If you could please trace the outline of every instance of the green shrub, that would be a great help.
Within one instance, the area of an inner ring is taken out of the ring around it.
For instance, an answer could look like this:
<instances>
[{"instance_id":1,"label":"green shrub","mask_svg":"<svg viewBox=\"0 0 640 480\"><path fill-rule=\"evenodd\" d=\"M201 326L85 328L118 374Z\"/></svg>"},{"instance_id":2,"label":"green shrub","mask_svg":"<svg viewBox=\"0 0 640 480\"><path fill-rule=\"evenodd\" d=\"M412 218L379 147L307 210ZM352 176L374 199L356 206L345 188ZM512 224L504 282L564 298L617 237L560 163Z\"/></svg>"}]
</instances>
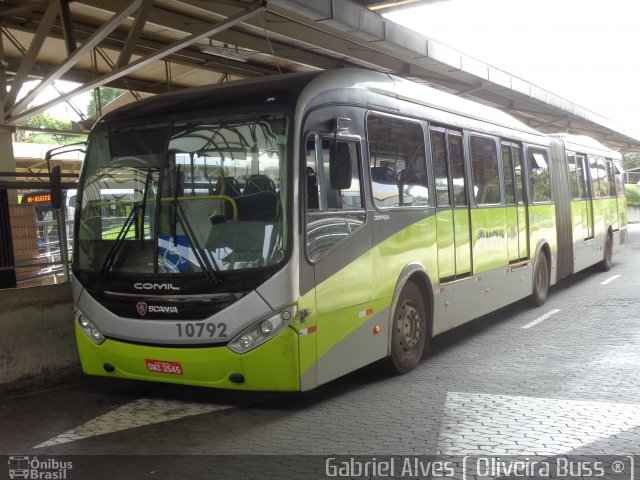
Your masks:
<instances>
[{"instance_id":1,"label":"green shrub","mask_svg":"<svg viewBox=\"0 0 640 480\"><path fill-rule=\"evenodd\" d=\"M640 206L640 186L627 184L625 187L625 193L627 200L628 205L636 206Z\"/></svg>"}]
</instances>

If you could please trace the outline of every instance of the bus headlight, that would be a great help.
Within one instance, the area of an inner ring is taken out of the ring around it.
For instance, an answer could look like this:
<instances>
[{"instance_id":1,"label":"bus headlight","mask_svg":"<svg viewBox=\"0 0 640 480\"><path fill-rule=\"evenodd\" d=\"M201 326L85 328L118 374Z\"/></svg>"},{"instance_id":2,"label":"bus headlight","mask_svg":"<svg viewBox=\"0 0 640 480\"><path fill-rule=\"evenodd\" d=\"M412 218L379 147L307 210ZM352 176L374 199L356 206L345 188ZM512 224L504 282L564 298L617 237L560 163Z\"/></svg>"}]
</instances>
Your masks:
<instances>
[{"instance_id":1,"label":"bus headlight","mask_svg":"<svg viewBox=\"0 0 640 480\"><path fill-rule=\"evenodd\" d=\"M80 326L87 337L93 342L98 345L102 344L105 340L105 338L102 334L83 312L78 309L75 309L75 316L76 320Z\"/></svg>"},{"instance_id":2,"label":"bus headlight","mask_svg":"<svg viewBox=\"0 0 640 480\"><path fill-rule=\"evenodd\" d=\"M82 315L80 315L78 319L79 322L81 327L82 327L85 329L89 329L91 328L91 324L86 316Z\"/></svg>"},{"instance_id":3,"label":"bus headlight","mask_svg":"<svg viewBox=\"0 0 640 480\"><path fill-rule=\"evenodd\" d=\"M277 313L261 320L255 323L241 332L232 340L227 344L228 348L237 353L245 353L264 343L275 336L287 327L293 320L296 316L297 310L297 306L291 306L277 312Z\"/></svg>"}]
</instances>

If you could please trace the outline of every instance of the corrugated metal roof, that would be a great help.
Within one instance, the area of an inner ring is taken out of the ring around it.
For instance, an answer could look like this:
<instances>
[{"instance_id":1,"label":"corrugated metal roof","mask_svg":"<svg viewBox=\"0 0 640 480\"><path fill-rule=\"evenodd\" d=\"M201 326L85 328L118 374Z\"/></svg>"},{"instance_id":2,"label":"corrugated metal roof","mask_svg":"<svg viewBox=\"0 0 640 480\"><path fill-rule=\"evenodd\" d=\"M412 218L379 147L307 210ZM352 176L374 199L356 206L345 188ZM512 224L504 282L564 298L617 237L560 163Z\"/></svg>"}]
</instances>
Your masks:
<instances>
[{"instance_id":1,"label":"corrugated metal roof","mask_svg":"<svg viewBox=\"0 0 640 480\"><path fill-rule=\"evenodd\" d=\"M262 3L249 0L152 0L148 9L142 0L77 0L69 3L71 22L66 24L57 10L51 28L45 28L48 8L57 9L58 1L26 3L22 0L4 0L0 5L4 53L10 82L15 80L25 59L34 49L35 63L29 66L29 76L18 80L55 77L80 82L83 86L76 91L102 85L153 94L173 89L263 75L357 66L394 74L501 109L533 128L549 132L563 131L593 136L611 148L622 150L640 148L640 134L513 75L490 66L429 38L397 25L362 5L370 1L294 0L266 0ZM19 104L6 105L8 114L5 123L14 124L26 115L46 106L31 109ZM66 52L65 32L72 32L77 48L91 46L71 64L69 59L77 56ZM234 59L204 53L201 48L208 45L240 54ZM132 53L125 65L117 66L122 50ZM138 38L128 39L140 21L143 26ZM40 48L31 48L38 36L46 37ZM118 21L113 20L128 7L131 12ZM401 7L404 2L375 2ZM170 48L188 37L195 40Z\"/></svg>"}]
</instances>

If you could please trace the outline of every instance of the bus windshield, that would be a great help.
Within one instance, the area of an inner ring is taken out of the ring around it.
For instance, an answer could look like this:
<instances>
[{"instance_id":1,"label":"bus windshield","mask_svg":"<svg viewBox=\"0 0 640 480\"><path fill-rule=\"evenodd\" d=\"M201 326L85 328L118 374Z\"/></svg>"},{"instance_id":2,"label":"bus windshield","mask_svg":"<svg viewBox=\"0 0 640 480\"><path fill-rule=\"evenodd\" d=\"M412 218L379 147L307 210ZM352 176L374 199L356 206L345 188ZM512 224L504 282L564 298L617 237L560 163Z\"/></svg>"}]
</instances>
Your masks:
<instances>
[{"instance_id":1,"label":"bus windshield","mask_svg":"<svg viewBox=\"0 0 640 480\"><path fill-rule=\"evenodd\" d=\"M283 205L287 205L287 131L289 119L284 113L249 114L142 125L129 128L97 128L91 135L81 183L78 241L74 268L98 273L102 280L112 275L137 273L150 274L201 274L217 281L225 272L273 266L281 262L287 250L286 217Z\"/></svg>"}]
</instances>

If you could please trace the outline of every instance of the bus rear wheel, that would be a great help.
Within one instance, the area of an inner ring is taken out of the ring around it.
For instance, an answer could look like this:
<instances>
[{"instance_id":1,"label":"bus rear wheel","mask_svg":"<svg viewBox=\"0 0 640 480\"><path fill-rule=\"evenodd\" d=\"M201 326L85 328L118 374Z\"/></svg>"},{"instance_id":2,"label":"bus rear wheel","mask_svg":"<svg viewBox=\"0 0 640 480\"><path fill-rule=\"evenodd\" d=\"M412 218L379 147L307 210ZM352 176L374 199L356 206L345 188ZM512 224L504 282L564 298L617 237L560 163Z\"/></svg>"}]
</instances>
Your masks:
<instances>
[{"instance_id":1,"label":"bus rear wheel","mask_svg":"<svg viewBox=\"0 0 640 480\"><path fill-rule=\"evenodd\" d=\"M531 299L534 306L542 306L546 301L548 295L549 285L549 268L546 253L542 252L537 256L534 268L533 279L533 290Z\"/></svg>"},{"instance_id":2,"label":"bus rear wheel","mask_svg":"<svg viewBox=\"0 0 640 480\"><path fill-rule=\"evenodd\" d=\"M388 368L391 372L403 374L415 369L428 348L427 316L424 297L418 286L412 282L408 282L403 288L397 302L391 321L391 348L390 355L386 360Z\"/></svg>"},{"instance_id":3,"label":"bus rear wheel","mask_svg":"<svg viewBox=\"0 0 640 480\"><path fill-rule=\"evenodd\" d=\"M607 272L611 269L612 263L612 250L613 244L612 237L611 233L608 233L605 240L604 249L604 254L603 259L598 265L598 269L602 272Z\"/></svg>"}]
</instances>

